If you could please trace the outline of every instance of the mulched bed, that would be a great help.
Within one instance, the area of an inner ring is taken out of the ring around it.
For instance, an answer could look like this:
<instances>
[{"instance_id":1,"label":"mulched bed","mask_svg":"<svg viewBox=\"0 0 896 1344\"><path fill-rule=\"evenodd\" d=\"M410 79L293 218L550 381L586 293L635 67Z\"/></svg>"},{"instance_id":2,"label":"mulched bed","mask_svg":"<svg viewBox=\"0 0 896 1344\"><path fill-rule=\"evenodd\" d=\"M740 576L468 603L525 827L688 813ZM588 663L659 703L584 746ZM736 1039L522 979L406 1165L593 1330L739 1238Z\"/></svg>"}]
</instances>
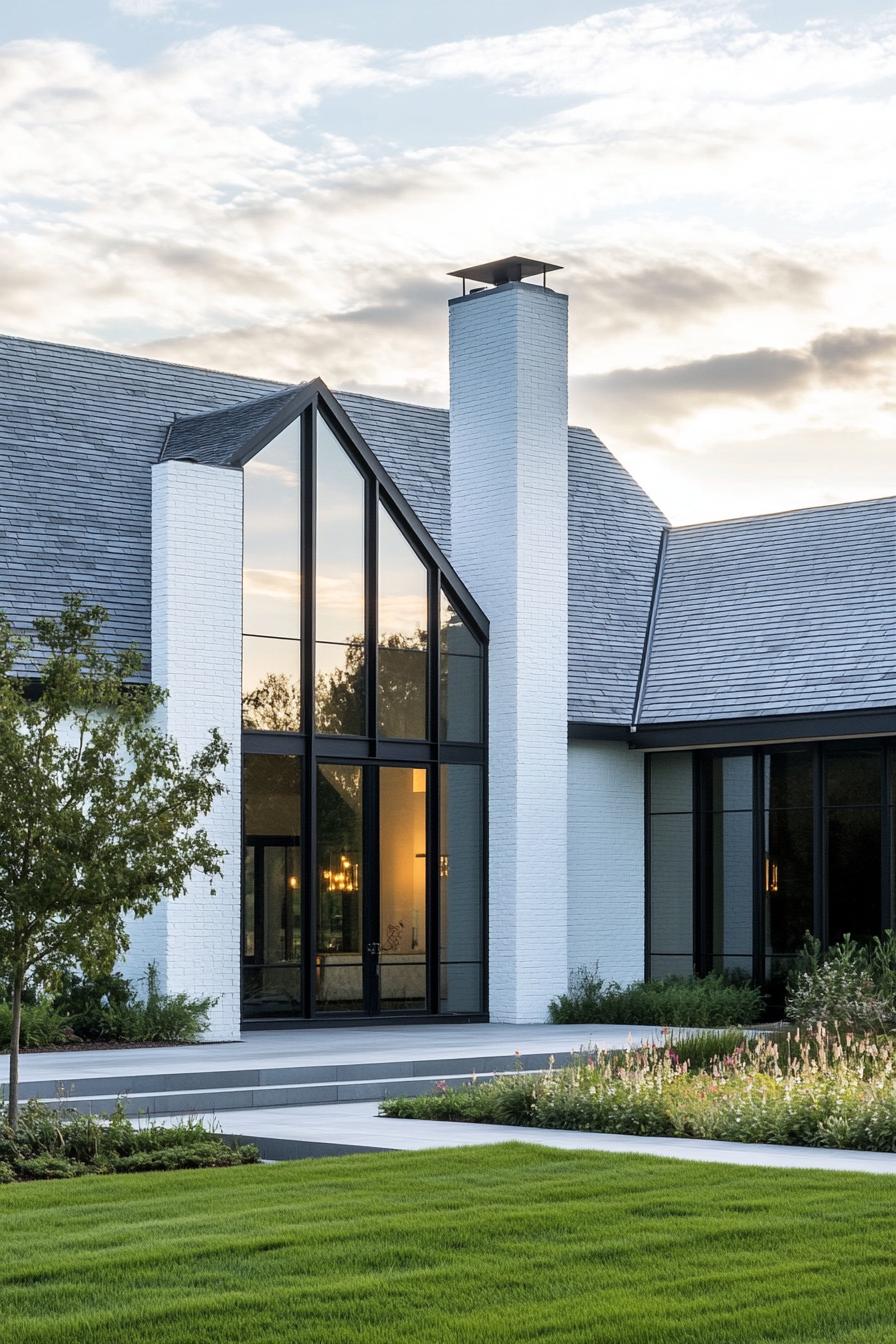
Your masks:
<instances>
[{"instance_id":1,"label":"mulched bed","mask_svg":"<svg viewBox=\"0 0 896 1344\"><path fill-rule=\"evenodd\" d=\"M22 1047L19 1054L31 1054L100 1051L107 1051L159 1048L173 1048L185 1045L205 1045L220 1044L220 1042L199 1041L190 1043L149 1041L145 1042L101 1042L82 1042L32 1047ZM0 1051L0 1057L8 1056L8 1050Z\"/></svg>"}]
</instances>

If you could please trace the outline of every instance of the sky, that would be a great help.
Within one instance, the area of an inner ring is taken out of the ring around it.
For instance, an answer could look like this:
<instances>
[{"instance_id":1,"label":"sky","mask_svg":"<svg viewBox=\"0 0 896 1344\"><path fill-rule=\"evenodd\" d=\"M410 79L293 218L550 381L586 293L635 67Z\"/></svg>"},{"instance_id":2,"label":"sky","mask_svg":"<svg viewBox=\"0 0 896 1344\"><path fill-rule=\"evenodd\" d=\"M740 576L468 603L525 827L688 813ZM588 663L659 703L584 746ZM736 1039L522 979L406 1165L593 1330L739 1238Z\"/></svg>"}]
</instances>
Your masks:
<instances>
[{"instance_id":1,"label":"sky","mask_svg":"<svg viewBox=\"0 0 896 1344\"><path fill-rule=\"evenodd\" d=\"M446 271L514 253L562 264L553 284L570 295L570 421L594 428L675 523L896 493L896 6L857 0L731 0L627 5L577 0L158 0L2 0L0 29L0 331L293 381L320 375L328 385L443 406L447 401L447 302L458 290Z\"/></svg>"}]
</instances>

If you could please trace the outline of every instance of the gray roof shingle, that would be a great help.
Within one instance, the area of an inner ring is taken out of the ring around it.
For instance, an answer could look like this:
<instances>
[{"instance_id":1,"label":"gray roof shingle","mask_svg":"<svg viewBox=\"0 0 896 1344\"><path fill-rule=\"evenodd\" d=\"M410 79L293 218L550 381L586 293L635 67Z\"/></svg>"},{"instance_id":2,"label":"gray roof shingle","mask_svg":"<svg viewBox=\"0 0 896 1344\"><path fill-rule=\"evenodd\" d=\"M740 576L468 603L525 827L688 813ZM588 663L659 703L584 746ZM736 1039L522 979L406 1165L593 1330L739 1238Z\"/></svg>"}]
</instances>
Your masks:
<instances>
[{"instance_id":1,"label":"gray roof shingle","mask_svg":"<svg viewBox=\"0 0 896 1344\"><path fill-rule=\"evenodd\" d=\"M109 608L108 647L136 643L150 659L150 467L162 454L211 462L240 452L285 406L298 389L275 382L85 349L0 336L0 606L20 629L28 629L34 615L58 611L61 594L78 590ZM896 705L896 502L890 498L670 530L639 714L640 726ZM570 720L627 725L632 715L664 517L591 430L569 429L570 536ZM340 392L337 399L437 543L450 555L448 411Z\"/></svg>"},{"instance_id":2,"label":"gray roof shingle","mask_svg":"<svg viewBox=\"0 0 896 1344\"><path fill-rule=\"evenodd\" d=\"M569 428L569 719L585 723L630 725L651 601L659 540L666 521L659 509L594 433L588 429Z\"/></svg>"},{"instance_id":3,"label":"gray roof shingle","mask_svg":"<svg viewBox=\"0 0 896 1344\"><path fill-rule=\"evenodd\" d=\"M228 458L258 434L297 391L284 384L135 357L0 336L0 606L20 629L29 629L33 615L57 611L62 593L78 590L110 609L105 635L109 648L134 643L144 651L148 673L150 638L150 467L162 455L219 462L224 442ZM570 512L570 719L625 725L630 721L663 515L591 431L573 428L569 430ZM450 555L448 411L340 392L341 405L436 542Z\"/></svg>"},{"instance_id":4,"label":"gray roof shingle","mask_svg":"<svg viewBox=\"0 0 896 1344\"><path fill-rule=\"evenodd\" d=\"M673 529L669 534L638 726L896 706L896 499L878 499Z\"/></svg>"}]
</instances>

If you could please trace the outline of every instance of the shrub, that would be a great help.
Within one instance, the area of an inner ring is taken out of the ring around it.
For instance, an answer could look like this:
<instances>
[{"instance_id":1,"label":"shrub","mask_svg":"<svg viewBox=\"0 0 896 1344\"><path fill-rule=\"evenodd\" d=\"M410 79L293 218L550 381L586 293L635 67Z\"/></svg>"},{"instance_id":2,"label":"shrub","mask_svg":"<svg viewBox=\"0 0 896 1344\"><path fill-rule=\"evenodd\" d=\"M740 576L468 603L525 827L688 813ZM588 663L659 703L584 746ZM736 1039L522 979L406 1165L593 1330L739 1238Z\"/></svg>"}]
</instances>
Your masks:
<instances>
[{"instance_id":1,"label":"shrub","mask_svg":"<svg viewBox=\"0 0 896 1344\"><path fill-rule=\"evenodd\" d=\"M22 1006L21 1044L28 1047L52 1046L72 1040L74 1034L64 1015L59 1011L51 999L42 998L32 1003L25 1002ZM8 1050L10 1045L12 1013L11 1005L7 1002L0 1002L0 1049Z\"/></svg>"},{"instance_id":2,"label":"shrub","mask_svg":"<svg viewBox=\"0 0 896 1344\"><path fill-rule=\"evenodd\" d=\"M111 1041L125 1039L121 1034L122 1016L136 997L130 982L122 975L114 973L92 977L70 973L63 978L60 989L54 997L55 1007L67 1020L73 1031L81 1038L92 1041Z\"/></svg>"},{"instance_id":3,"label":"shrub","mask_svg":"<svg viewBox=\"0 0 896 1344\"><path fill-rule=\"evenodd\" d=\"M460 1089L445 1089L422 1097L391 1099L380 1104L381 1114L411 1118L506 1123L505 1092L527 1090L528 1103L515 1123L525 1126L575 1130L896 1152L896 1041L829 1033L822 1026L811 1034L799 1033L781 1038L763 1033L744 1037L728 1055L717 1056L707 1068L693 1069L669 1044L644 1046L628 1052L601 1052L579 1058L569 1067L523 1078L514 1077Z\"/></svg>"},{"instance_id":4,"label":"shrub","mask_svg":"<svg viewBox=\"0 0 896 1344\"><path fill-rule=\"evenodd\" d=\"M16 1130L9 1129L4 1112L0 1111L0 1184L15 1180L68 1178L89 1174L106 1174L205 1167L230 1167L259 1161L258 1149L251 1145L231 1147L216 1132L194 1119L163 1127L152 1122L133 1124L120 1104L110 1117L86 1116L71 1110L57 1112L32 1099L21 1109Z\"/></svg>"},{"instance_id":5,"label":"shrub","mask_svg":"<svg viewBox=\"0 0 896 1344\"><path fill-rule=\"evenodd\" d=\"M760 991L748 981L728 979L715 972L703 977L675 977L637 982L625 988L614 982L605 982L594 972L582 967L574 976L569 991L556 997L549 1005L549 1019L555 1023L580 1024L592 1023L694 1027L725 1027L749 1024L761 1019L764 1004Z\"/></svg>"},{"instance_id":6,"label":"shrub","mask_svg":"<svg viewBox=\"0 0 896 1344\"><path fill-rule=\"evenodd\" d=\"M820 1023L830 1027L837 1025L853 1031L884 1033L896 1028L896 939L891 929L881 938L876 938L866 945L855 942L849 935L823 953L817 939L808 937L787 988L786 1012L789 1019L804 1026L813 1026Z\"/></svg>"},{"instance_id":7,"label":"shrub","mask_svg":"<svg viewBox=\"0 0 896 1344\"><path fill-rule=\"evenodd\" d=\"M212 998L193 999L185 994L167 995L159 991L157 967L151 963L147 970L145 999L140 997L137 987L117 972L92 978L73 974L65 976L57 995L23 1004L22 1045L29 1046L62 1044L72 1040L109 1042L186 1044L200 1038L208 1023L208 1015L216 1000ZM8 1003L0 1003L0 1048L9 1048L11 1009Z\"/></svg>"}]
</instances>

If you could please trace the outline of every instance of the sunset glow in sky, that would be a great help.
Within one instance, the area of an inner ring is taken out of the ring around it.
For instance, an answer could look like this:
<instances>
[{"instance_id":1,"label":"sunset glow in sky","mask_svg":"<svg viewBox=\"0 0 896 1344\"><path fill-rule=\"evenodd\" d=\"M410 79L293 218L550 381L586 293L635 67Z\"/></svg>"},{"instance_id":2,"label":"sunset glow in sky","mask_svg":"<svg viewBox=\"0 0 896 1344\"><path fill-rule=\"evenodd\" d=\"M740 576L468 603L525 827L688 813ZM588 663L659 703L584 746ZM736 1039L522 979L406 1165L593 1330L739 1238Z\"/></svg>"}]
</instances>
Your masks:
<instances>
[{"instance_id":1,"label":"sunset glow in sky","mask_svg":"<svg viewBox=\"0 0 896 1344\"><path fill-rule=\"evenodd\" d=\"M319 375L330 385L441 405L447 403L447 301L458 289L445 271L515 252L563 264L554 284L571 295L571 420L593 426L676 523L896 492L896 6L823 0L628 5L526 0L330 0L77 0L12 0L0 11L0 331L50 340L99 346L293 381Z\"/></svg>"}]
</instances>

